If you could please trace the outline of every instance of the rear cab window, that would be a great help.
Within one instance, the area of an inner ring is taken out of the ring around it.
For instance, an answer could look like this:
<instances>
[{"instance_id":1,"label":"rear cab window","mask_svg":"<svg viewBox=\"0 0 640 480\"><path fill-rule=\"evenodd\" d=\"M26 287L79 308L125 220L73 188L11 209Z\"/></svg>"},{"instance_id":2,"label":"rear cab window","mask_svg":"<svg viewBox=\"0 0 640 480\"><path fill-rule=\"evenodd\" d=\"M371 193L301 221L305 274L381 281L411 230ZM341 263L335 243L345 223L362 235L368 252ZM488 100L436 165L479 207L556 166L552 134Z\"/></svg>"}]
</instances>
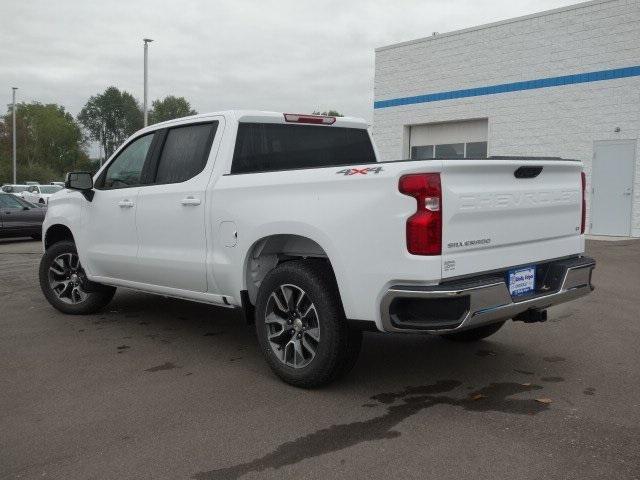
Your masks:
<instances>
[{"instance_id":1,"label":"rear cab window","mask_svg":"<svg viewBox=\"0 0 640 480\"><path fill-rule=\"evenodd\" d=\"M376 163L376 158L368 131L364 129L327 126L260 123L239 123L231 169L231 174L254 173L298 169Z\"/></svg>"}]
</instances>

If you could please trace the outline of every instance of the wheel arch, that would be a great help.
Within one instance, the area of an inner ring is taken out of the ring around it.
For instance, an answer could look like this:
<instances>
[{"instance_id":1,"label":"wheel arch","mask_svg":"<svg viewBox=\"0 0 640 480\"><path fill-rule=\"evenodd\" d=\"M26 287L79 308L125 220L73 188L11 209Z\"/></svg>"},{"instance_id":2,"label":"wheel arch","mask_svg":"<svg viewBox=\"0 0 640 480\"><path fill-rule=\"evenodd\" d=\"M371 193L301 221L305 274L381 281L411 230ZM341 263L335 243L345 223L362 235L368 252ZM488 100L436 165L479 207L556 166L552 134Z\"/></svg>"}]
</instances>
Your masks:
<instances>
[{"instance_id":1,"label":"wheel arch","mask_svg":"<svg viewBox=\"0 0 640 480\"><path fill-rule=\"evenodd\" d=\"M59 224L54 224L48 227L44 235L44 245L45 249L47 249L56 243L67 240L75 243L75 240L73 234L68 226L58 223Z\"/></svg>"},{"instance_id":2,"label":"wheel arch","mask_svg":"<svg viewBox=\"0 0 640 480\"><path fill-rule=\"evenodd\" d=\"M303 235L293 234L273 234L261 238L253 243L247 252L244 263L243 276L243 281L245 288L243 296L243 307L245 311L255 305L258 290L262 281L269 272L284 262L296 259L317 258L325 259L335 274L334 267L326 250L315 240ZM253 316L246 312L248 321Z\"/></svg>"}]
</instances>

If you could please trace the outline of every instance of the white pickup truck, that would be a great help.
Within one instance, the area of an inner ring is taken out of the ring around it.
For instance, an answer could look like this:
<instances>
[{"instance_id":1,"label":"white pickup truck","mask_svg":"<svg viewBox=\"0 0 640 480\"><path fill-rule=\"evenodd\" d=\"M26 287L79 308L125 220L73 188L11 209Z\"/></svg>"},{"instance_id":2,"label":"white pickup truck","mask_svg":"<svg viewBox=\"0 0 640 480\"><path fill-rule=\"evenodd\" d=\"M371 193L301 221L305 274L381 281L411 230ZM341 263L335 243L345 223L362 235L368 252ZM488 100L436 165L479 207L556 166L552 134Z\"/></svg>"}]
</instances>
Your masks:
<instances>
[{"instance_id":1,"label":"white pickup truck","mask_svg":"<svg viewBox=\"0 0 640 480\"><path fill-rule=\"evenodd\" d=\"M93 177L81 171L67 175L66 189L51 198L43 227L44 254L40 267L40 283L47 300L62 313L89 314L107 305L117 286L241 310L254 325L268 365L286 382L306 388L323 384L348 371L358 356L363 330L436 334L452 340L473 341L493 334L508 320L545 321L547 307L589 294L594 260L584 256L584 178L580 161L533 158L505 158L379 162L365 120L253 111L231 111L195 116L153 125L134 134Z\"/></svg>"}]
</instances>

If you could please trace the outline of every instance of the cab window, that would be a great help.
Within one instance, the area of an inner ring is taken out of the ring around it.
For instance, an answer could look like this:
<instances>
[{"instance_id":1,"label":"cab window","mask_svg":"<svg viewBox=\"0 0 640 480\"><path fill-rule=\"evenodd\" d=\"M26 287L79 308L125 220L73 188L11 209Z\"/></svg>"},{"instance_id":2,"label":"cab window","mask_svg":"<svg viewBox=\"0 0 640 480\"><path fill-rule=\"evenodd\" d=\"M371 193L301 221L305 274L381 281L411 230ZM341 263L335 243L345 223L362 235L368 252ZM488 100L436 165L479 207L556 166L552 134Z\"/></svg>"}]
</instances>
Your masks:
<instances>
[{"instance_id":1,"label":"cab window","mask_svg":"<svg viewBox=\"0 0 640 480\"><path fill-rule=\"evenodd\" d=\"M115 159L110 164L102 175L97 188L106 189L114 189L135 187L140 185L142 173L145 163L149 154L154 134L150 133L136 139L121 151Z\"/></svg>"},{"instance_id":2,"label":"cab window","mask_svg":"<svg viewBox=\"0 0 640 480\"><path fill-rule=\"evenodd\" d=\"M184 182L198 175L205 168L211 147L217 128L218 122L200 123L171 128L167 131L162 150L159 158L155 180L154 184L164 184Z\"/></svg>"}]
</instances>

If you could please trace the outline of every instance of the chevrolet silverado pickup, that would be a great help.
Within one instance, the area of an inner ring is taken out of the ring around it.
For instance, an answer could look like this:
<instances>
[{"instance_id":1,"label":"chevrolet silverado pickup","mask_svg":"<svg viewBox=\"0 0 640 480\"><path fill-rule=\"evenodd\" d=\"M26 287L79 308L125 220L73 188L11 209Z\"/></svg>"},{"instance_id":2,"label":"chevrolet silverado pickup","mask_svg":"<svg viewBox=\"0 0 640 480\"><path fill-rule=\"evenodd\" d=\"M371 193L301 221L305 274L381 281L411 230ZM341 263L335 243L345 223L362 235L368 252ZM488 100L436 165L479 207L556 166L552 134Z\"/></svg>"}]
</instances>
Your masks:
<instances>
[{"instance_id":1,"label":"chevrolet silverado pickup","mask_svg":"<svg viewBox=\"0 0 640 480\"><path fill-rule=\"evenodd\" d=\"M227 111L168 121L142 129L125 142L96 173L68 173L65 190L50 198L43 228L44 253L39 272L41 289L52 306L67 314L90 314L105 306L119 287L238 309L255 326L260 347L271 369L287 383L306 388L325 384L347 372L357 359L364 330L436 334L454 341L476 341L494 333L509 319L531 322L546 320L546 308L589 294L594 260L584 256L585 184L581 161L546 158L437 159L379 162L366 121L354 118L250 111Z\"/></svg>"}]
</instances>

